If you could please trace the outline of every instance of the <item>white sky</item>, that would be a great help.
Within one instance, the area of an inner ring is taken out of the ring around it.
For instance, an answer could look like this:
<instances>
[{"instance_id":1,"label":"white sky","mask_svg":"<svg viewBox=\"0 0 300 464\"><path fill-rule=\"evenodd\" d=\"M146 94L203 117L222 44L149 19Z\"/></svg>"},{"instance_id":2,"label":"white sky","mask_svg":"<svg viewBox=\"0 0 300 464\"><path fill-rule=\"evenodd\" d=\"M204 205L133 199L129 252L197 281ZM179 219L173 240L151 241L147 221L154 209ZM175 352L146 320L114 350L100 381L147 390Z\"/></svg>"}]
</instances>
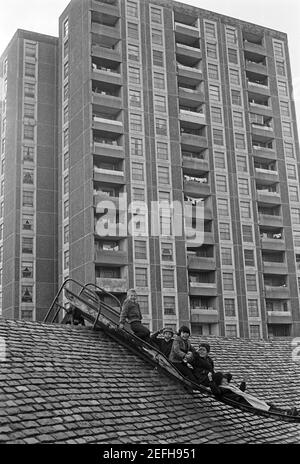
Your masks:
<instances>
[{"instance_id":1,"label":"white sky","mask_svg":"<svg viewBox=\"0 0 300 464\"><path fill-rule=\"evenodd\" d=\"M300 40L300 0L186 0L183 3L192 5L254 23L282 31L288 34L294 90L294 97L296 104L296 108L298 119L298 127L300 127L300 54L299 48ZM58 35L58 18L70 0L0 0L0 56L17 28L20 28L51 35Z\"/></svg>"}]
</instances>

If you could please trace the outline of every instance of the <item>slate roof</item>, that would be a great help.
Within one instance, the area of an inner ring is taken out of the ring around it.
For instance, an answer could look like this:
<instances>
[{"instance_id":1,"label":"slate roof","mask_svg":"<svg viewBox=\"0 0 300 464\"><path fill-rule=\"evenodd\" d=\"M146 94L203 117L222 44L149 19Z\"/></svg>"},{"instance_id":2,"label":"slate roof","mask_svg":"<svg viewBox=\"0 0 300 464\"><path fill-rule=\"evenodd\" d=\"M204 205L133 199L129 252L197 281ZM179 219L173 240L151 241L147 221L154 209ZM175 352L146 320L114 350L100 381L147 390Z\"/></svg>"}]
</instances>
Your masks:
<instances>
[{"instance_id":1,"label":"slate roof","mask_svg":"<svg viewBox=\"0 0 300 464\"><path fill-rule=\"evenodd\" d=\"M300 424L281 422L239 411L218 402L213 398L189 393L174 380L165 376L100 331L96 332L87 327L76 327L0 319L0 335L6 342L7 360L0 363L0 443L52 443L155 444L184 443L189 444L214 443L300 443ZM229 368L238 377L238 371L251 373L251 391L257 391L280 404L297 403L299 407L300 364L292 361L290 341L278 341L270 342L215 338L208 338L217 367Z\"/></svg>"}]
</instances>

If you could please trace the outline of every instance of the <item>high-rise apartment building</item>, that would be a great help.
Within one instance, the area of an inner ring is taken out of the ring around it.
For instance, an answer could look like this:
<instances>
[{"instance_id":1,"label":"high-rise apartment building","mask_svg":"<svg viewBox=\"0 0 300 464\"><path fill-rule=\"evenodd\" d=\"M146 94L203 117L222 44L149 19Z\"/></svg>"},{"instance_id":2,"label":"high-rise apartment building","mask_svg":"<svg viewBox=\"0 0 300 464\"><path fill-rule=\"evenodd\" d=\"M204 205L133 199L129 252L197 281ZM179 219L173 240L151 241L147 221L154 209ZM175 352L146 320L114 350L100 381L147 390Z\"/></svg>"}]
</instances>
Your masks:
<instances>
[{"instance_id":1,"label":"high-rise apartment building","mask_svg":"<svg viewBox=\"0 0 300 464\"><path fill-rule=\"evenodd\" d=\"M18 30L1 57L1 92L2 98L1 123L1 178L0 207L0 259L2 316L7 318L42 319L57 290L57 99L57 38L20 30Z\"/></svg>"},{"instance_id":2,"label":"high-rise apartment building","mask_svg":"<svg viewBox=\"0 0 300 464\"><path fill-rule=\"evenodd\" d=\"M72 0L61 16L59 25L57 101L58 119L58 259L59 283L68 276L83 282L92 282L122 298L130 286L137 289L145 323L154 330L165 325L175 328L183 323L191 325L194 334L213 334L257 338L269 336L300 335L298 272L300 277L300 241L299 148L286 34L177 2L156 0ZM172 202L195 211L201 205L204 211L203 240L189 240L193 227L199 228L199 223L179 214L169 217L157 206L157 202ZM115 231L104 234L116 222ZM159 227L159 234L153 233L154 223ZM55 155L51 169L57 168ZM110 205L116 206L113 217ZM125 209L129 217L124 220Z\"/></svg>"}]
</instances>

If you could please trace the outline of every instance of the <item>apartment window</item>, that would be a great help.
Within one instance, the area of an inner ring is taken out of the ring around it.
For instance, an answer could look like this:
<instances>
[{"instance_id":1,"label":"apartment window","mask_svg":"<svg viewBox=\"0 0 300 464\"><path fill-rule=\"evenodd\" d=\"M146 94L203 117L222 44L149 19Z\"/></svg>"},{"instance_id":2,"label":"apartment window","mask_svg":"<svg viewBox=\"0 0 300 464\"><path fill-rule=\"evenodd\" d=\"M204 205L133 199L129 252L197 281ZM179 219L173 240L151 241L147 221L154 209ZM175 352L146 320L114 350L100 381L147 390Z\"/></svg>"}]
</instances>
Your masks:
<instances>
[{"instance_id":1,"label":"apartment window","mask_svg":"<svg viewBox=\"0 0 300 464\"><path fill-rule=\"evenodd\" d=\"M158 135L167 136L167 120L165 119L160 118L156 118L155 120L156 130L156 134Z\"/></svg>"},{"instance_id":2,"label":"apartment window","mask_svg":"<svg viewBox=\"0 0 300 464\"><path fill-rule=\"evenodd\" d=\"M163 299L164 315L168 315L173 316L171 315L176 315L176 307L175 296L164 296Z\"/></svg>"},{"instance_id":3,"label":"apartment window","mask_svg":"<svg viewBox=\"0 0 300 464\"><path fill-rule=\"evenodd\" d=\"M244 250L244 254L245 266L247 266L254 267L255 265L254 252L255 251L246 249Z\"/></svg>"},{"instance_id":4,"label":"apartment window","mask_svg":"<svg viewBox=\"0 0 300 464\"><path fill-rule=\"evenodd\" d=\"M131 112L130 117L131 130L138 132L140 132L143 130L142 121L142 115L140 114L136 114L132 113Z\"/></svg>"},{"instance_id":5,"label":"apartment window","mask_svg":"<svg viewBox=\"0 0 300 464\"><path fill-rule=\"evenodd\" d=\"M285 101L282 101L281 99L280 103L280 107L281 115L283 116L290 117L290 111L289 102Z\"/></svg>"},{"instance_id":6,"label":"apartment window","mask_svg":"<svg viewBox=\"0 0 300 464\"><path fill-rule=\"evenodd\" d=\"M135 187L132 189L133 199L135 201L139 201L144 202L145 200L145 193L144 189Z\"/></svg>"},{"instance_id":7,"label":"apartment window","mask_svg":"<svg viewBox=\"0 0 300 464\"><path fill-rule=\"evenodd\" d=\"M281 42L276 42L274 41L273 43L274 53L276 57L284 57L284 52L283 43Z\"/></svg>"},{"instance_id":8,"label":"apartment window","mask_svg":"<svg viewBox=\"0 0 300 464\"><path fill-rule=\"evenodd\" d=\"M66 19L63 24L63 36L64 38L68 37L69 31L69 23L68 19Z\"/></svg>"},{"instance_id":9,"label":"apartment window","mask_svg":"<svg viewBox=\"0 0 300 464\"><path fill-rule=\"evenodd\" d=\"M284 137L292 137L293 133L292 135L292 126L290 122L282 122L282 126L283 134Z\"/></svg>"},{"instance_id":10,"label":"apartment window","mask_svg":"<svg viewBox=\"0 0 300 464\"><path fill-rule=\"evenodd\" d=\"M298 208L291 208L292 223L293 222L295 224L300 224L300 209Z\"/></svg>"},{"instance_id":11,"label":"apartment window","mask_svg":"<svg viewBox=\"0 0 300 464\"><path fill-rule=\"evenodd\" d=\"M221 152L217 151L219 152L214 152L215 168L216 169L225 169L226 167L225 157L225 153L223 152Z\"/></svg>"},{"instance_id":12,"label":"apartment window","mask_svg":"<svg viewBox=\"0 0 300 464\"><path fill-rule=\"evenodd\" d=\"M222 265L225 266L225 265L232 266L232 252L231 248L226 248L222 247L221 250L221 257Z\"/></svg>"},{"instance_id":13,"label":"apartment window","mask_svg":"<svg viewBox=\"0 0 300 464\"><path fill-rule=\"evenodd\" d=\"M69 200L65 200L64 203L64 219L68 218L69 216Z\"/></svg>"},{"instance_id":14,"label":"apartment window","mask_svg":"<svg viewBox=\"0 0 300 464\"><path fill-rule=\"evenodd\" d=\"M258 300L256 299L248 299L248 313L249 317L259 317L259 313Z\"/></svg>"},{"instance_id":15,"label":"apartment window","mask_svg":"<svg viewBox=\"0 0 300 464\"><path fill-rule=\"evenodd\" d=\"M243 114L242 113L237 111L233 111L233 123L234 127L241 128L245 127L244 126Z\"/></svg>"},{"instance_id":16,"label":"apartment window","mask_svg":"<svg viewBox=\"0 0 300 464\"><path fill-rule=\"evenodd\" d=\"M229 216L229 208L228 199L218 198L217 201L218 208L218 212L220 216Z\"/></svg>"},{"instance_id":17,"label":"apartment window","mask_svg":"<svg viewBox=\"0 0 300 464\"><path fill-rule=\"evenodd\" d=\"M156 66L160 67L164 67L164 56L162 51L157 50L153 50L153 65Z\"/></svg>"},{"instance_id":18,"label":"apartment window","mask_svg":"<svg viewBox=\"0 0 300 464\"><path fill-rule=\"evenodd\" d=\"M138 24L134 23L128 22L127 27L128 25L128 38L130 38L138 40L139 38L139 33Z\"/></svg>"},{"instance_id":19,"label":"apartment window","mask_svg":"<svg viewBox=\"0 0 300 464\"><path fill-rule=\"evenodd\" d=\"M249 184L248 179L239 178L238 180L239 192L240 195L246 195L248 196L250 194L249 189Z\"/></svg>"},{"instance_id":20,"label":"apartment window","mask_svg":"<svg viewBox=\"0 0 300 464\"><path fill-rule=\"evenodd\" d=\"M235 300L230 298L225 298L224 301L225 317L235 317L236 313L235 304Z\"/></svg>"},{"instance_id":21,"label":"apartment window","mask_svg":"<svg viewBox=\"0 0 300 464\"><path fill-rule=\"evenodd\" d=\"M162 269L162 278L163 288L175 288L174 274L174 270L172 269Z\"/></svg>"},{"instance_id":22,"label":"apartment window","mask_svg":"<svg viewBox=\"0 0 300 464\"><path fill-rule=\"evenodd\" d=\"M160 112L166 113L166 97L161 95L154 95L154 107L155 111Z\"/></svg>"},{"instance_id":23,"label":"apartment window","mask_svg":"<svg viewBox=\"0 0 300 464\"><path fill-rule=\"evenodd\" d=\"M143 156L143 143L142 139L133 137L131 137L130 142L131 155L136 156Z\"/></svg>"},{"instance_id":24,"label":"apartment window","mask_svg":"<svg viewBox=\"0 0 300 464\"><path fill-rule=\"evenodd\" d=\"M233 49L230 49L229 47L228 52L228 59L229 63L236 64L238 64L238 55L237 50Z\"/></svg>"},{"instance_id":25,"label":"apartment window","mask_svg":"<svg viewBox=\"0 0 300 464\"><path fill-rule=\"evenodd\" d=\"M282 76L286 76L286 71L285 62L280 60L276 60L276 70L278 75Z\"/></svg>"},{"instance_id":26,"label":"apartment window","mask_svg":"<svg viewBox=\"0 0 300 464\"><path fill-rule=\"evenodd\" d=\"M64 253L64 269L68 269L69 267L69 250L66 250Z\"/></svg>"},{"instance_id":27,"label":"apartment window","mask_svg":"<svg viewBox=\"0 0 300 464\"><path fill-rule=\"evenodd\" d=\"M295 158L294 147L292 143L284 142L284 146L285 152L286 157L292 158L294 159Z\"/></svg>"},{"instance_id":28,"label":"apartment window","mask_svg":"<svg viewBox=\"0 0 300 464\"><path fill-rule=\"evenodd\" d=\"M69 190L69 177L70 176L66 175L63 180L63 190L64 194L67 194Z\"/></svg>"},{"instance_id":29,"label":"apartment window","mask_svg":"<svg viewBox=\"0 0 300 464\"><path fill-rule=\"evenodd\" d=\"M252 227L251 225L247 225L243 224L242 227L242 229L243 241L247 243L253 243L253 234Z\"/></svg>"},{"instance_id":30,"label":"apartment window","mask_svg":"<svg viewBox=\"0 0 300 464\"><path fill-rule=\"evenodd\" d=\"M135 249L135 259L147 260L147 252L146 241L140 240L136 240L134 241Z\"/></svg>"},{"instance_id":31,"label":"apartment window","mask_svg":"<svg viewBox=\"0 0 300 464\"><path fill-rule=\"evenodd\" d=\"M68 224L64 226L64 244L67 244L69 241L69 226Z\"/></svg>"},{"instance_id":32,"label":"apartment window","mask_svg":"<svg viewBox=\"0 0 300 464\"><path fill-rule=\"evenodd\" d=\"M131 106L140 108L141 106L141 92L137 90L134 90L130 89L129 92L129 101Z\"/></svg>"},{"instance_id":33,"label":"apartment window","mask_svg":"<svg viewBox=\"0 0 300 464\"><path fill-rule=\"evenodd\" d=\"M261 338L260 329L260 325L256 325L250 324L249 327L249 334L251 339L259 339Z\"/></svg>"},{"instance_id":34,"label":"apartment window","mask_svg":"<svg viewBox=\"0 0 300 464\"><path fill-rule=\"evenodd\" d=\"M21 270L23 279L24 278L33 278L33 262L29 261L22 261Z\"/></svg>"},{"instance_id":35,"label":"apartment window","mask_svg":"<svg viewBox=\"0 0 300 464\"><path fill-rule=\"evenodd\" d=\"M159 89L165 89L165 78L164 74L159 73L155 72L153 74L153 78L154 88Z\"/></svg>"},{"instance_id":36,"label":"apartment window","mask_svg":"<svg viewBox=\"0 0 300 464\"><path fill-rule=\"evenodd\" d=\"M137 181L144 181L144 168L143 164L133 162L132 165L132 180Z\"/></svg>"},{"instance_id":37,"label":"apartment window","mask_svg":"<svg viewBox=\"0 0 300 464\"><path fill-rule=\"evenodd\" d=\"M23 207L33 207L34 201L34 192L32 191L23 191L23 201L22 203Z\"/></svg>"},{"instance_id":38,"label":"apartment window","mask_svg":"<svg viewBox=\"0 0 300 464\"><path fill-rule=\"evenodd\" d=\"M136 286L139 287L147 287L148 285L148 275L147 270L146 268L142 268L136 267L135 270L135 274Z\"/></svg>"},{"instance_id":39,"label":"apartment window","mask_svg":"<svg viewBox=\"0 0 300 464\"><path fill-rule=\"evenodd\" d=\"M226 324L225 327L225 336L228 337L236 338L237 336L237 328L236 324Z\"/></svg>"},{"instance_id":40,"label":"apartment window","mask_svg":"<svg viewBox=\"0 0 300 464\"><path fill-rule=\"evenodd\" d=\"M158 8L152 7L150 8L150 12L151 22L153 23L162 24L162 10Z\"/></svg>"},{"instance_id":41,"label":"apartment window","mask_svg":"<svg viewBox=\"0 0 300 464\"><path fill-rule=\"evenodd\" d=\"M67 56L69 52L69 42L67 39L64 43L63 47L64 53L64 58L67 57Z\"/></svg>"},{"instance_id":42,"label":"apartment window","mask_svg":"<svg viewBox=\"0 0 300 464\"><path fill-rule=\"evenodd\" d=\"M234 286L233 273L225 273L224 271L223 276L223 283L224 291L234 291Z\"/></svg>"},{"instance_id":43,"label":"apartment window","mask_svg":"<svg viewBox=\"0 0 300 464\"><path fill-rule=\"evenodd\" d=\"M0 204L0 218L3 218L4 212L4 204L3 200Z\"/></svg>"},{"instance_id":44,"label":"apartment window","mask_svg":"<svg viewBox=\"0 0 300 464\"><path fill-rule=\"evenodd\" d=\"M293 202L298 202L299 200L299 191L297 186L293 185L289 185L289 191L290 201Z\"/></svg>"},{"instance_id":45,"label":"apartment window","mask_svg":"<svg viewBox=\"0 0 300 464\"><path fill-rule=\"evenodd\" d=\"M161 257L162 261L173 261L173 243L161 242Z\"/></svg>"},{"instance_id":46,"label":"apartment window","mask_svg":"<svg viewBox=\"0 0 300 464\"><path fill-rule=\"evenodd\" d=\"M161 30L156 29L152 29L152 43L155 44L159 45L163 45L163 35Z\"/></svg>"},{"instance_id":47,"label":"apartment window","mask_svg":"<svg viewBox=\"0 0 300 464\"><path fill-rule=\"evenodd\" d=\"M227 184L227 179L225 175L221 175L217 174L216 177L216 187L218 192L222 192L225 193L228 191Z\"/></svg>"},{"instance_id":48,"label":"apartment window","mask_svg":"<svg viewBox=\"0 0 300 464\"><path fill-rule=\"evenodd\" d=\"M68 98L69 90L69 85L67 82L64 86L64 100L65 102Z\"/></svg>"},{"instance_id":49,"label":"apartment window","mask_svg":"<svg viewBox=\"0 0 300 464\"><path fill-rule=\"evenodd\" d=\"M137 1L129 0L127 0L127 14L128 16L137 17L138 15L138 8Z\"/></svg>"},{"instance_id":50,"label":"apartment window","mask_svg":"<svg viewBox=\"0 0 300 464\"><path fill-rule=\"evenodd\" d=\"M0 240L3 240L3 224L4 223L0 224Z\"/></svg>"},{"instance_id":51,"label":"apartment window","mask_svg":"<svg viewBox=\"0 0 300 464\"><path fill-rule=\"evenodd\" d=\"M278 87L278 92L279 96L288 96L288 87L286 82L282 81L278 81L277 85Z\"/></svg>"},{"instance_id":52,"label":"apartment window","mask_svg":"<svg viewBox=\"0 0 300 464\"><path fill-rule=\"evenodd\" d=\"M25 42L25 56L35 58L36 56L36 44L34 43L29 42Z\"/></svg>"},{"instance_id":53,"label":"apartment window","mask_svg":"<svg viewBox=\"0 0 300 464\"><path fill-rule=\"evenodd\" d=\"M211 107L211 118L213 122L220 124L222 124L223 120L222 115L222 109L219 107Z\"/></svg>"},{"instance_id":54,"label":"apartment window","mask_svg":"<svg viewBox=\"0 0 300 464\"><path fill-rule=\"evenodd\" d=\"M64 124L68 122L67 121L69 120L69 107L70 106L66 105L63 110L63 120Z\"/></svg>"},{"instance_id":55,"label":"apartment window","mask_svg":"<svg viewBox=\"0 0 300 464\"><path fill-rule=\"evenodd\" d=\"M0 187L0 196L3 196L4 194L4 180L5 179L1 180Z\"/></svg>"},{"instance_id":56,"label":"apartment window","mask_svg":"<svg viewBox=\"0 0 300 464\"><path fill-rule=\"evenodd\" d=\"M33 229L33 223L34 219L33 215L27 214L23 214L22 217L22 230L32 231Z\"/></svg>"},{"instance_id":57,"label":"apartment window","mask_svg":"<svg viewBox=\"0 0 300 464\"><path fill-rule=\"evenodd\" d=\"M64 69L63 74L64 79L68 78L69 74L69 63L67 60L64 65Z\"/></svg>"},{"instance_id":58,"label":"apartment window","mask_svg":"<svg viewBox=\"0 0 300 464\"><path fill-rule=\"evenodd\" d=\"M223 130L215 128L213 128L213 142L216 146L217 145L223 146L224 144L224 137Z\"/></svg>"},{"instance_id":59,"label":"apartment window","mask_svg":"<svg viewBox=\"0 0 300 464\"><path fill-rule=\"evenodd\" d=\"M137 45L132 44L128 44L128 59L134 61L139 61L140 57L139 53L139 46Z\"/></svg>"},{"instance_id":60,"label":"apartment window","mask_svg":"<svg viewBox=\"0 0 300 464\"><path fill-rule=\"evenodd\" d=\"M30 285L26 286L22 285L21 292L21 301L24 303L32 303L33 301L33 286Z\"/></svg>"},{"instance_id":61,"label":"apartment window","mask_svg":"<svg viewBox=\"0 0 300 464\"><path fill-rule=\"evenodd\" d=\"M219 226L220 240L231 240L231 235L230 224L228 223L219 223Z\"/></svg>"},{"instance_id":62,"label":"apartment window","mask_svg":"<svg viewBox=\"0 0 300 464\"><path fill-rule=\"evenodd\" d=\"M170 184L170 178L169 167L159 166L158 167L158 182L159 184L168 185Z\"/></svg>"},{"instance_id":63,"label":"apartment window","mask_svg":"<svg viewBox=\"0 0 300 464\"><path fill-rule=\"evenodd\" d=\"M128 71L129 82L132 84L136 84L139 85L140 83L140 69L138 68L132 67L134 66L129 66Z\"/></svg>"},{"instance_id":64,"label":"apartment window","mask_svg":"<svg viewBox=\"0 0 300 464\"><path fill-rule=\"evenodd\" d=\"M149 313L149 297L146 295L139 295L138 298L140 308L142 315L148 315Z\"/></svg>"},{"instance_id":65,"label":"apartment window","mask_svg":"<svg viewBox=\"0 0 300 464\"><path fill-rule=\"evenodd\" d=\"M231 92L232 104L235 105L240 106L242 105L241 92L238 90L236 90L232 89Z\"/></svg>"},{"instance_id":66,"label":"apartment window","mask_svg":"<svg viewBox=\"0 0 300 464\"><path fill-rule=\"evenodd\" d=\"M166 202L170 203L171 196L170 192L164 191L159 191L159 201L162 202Z\"/></svg>"},{"instance_id":67,"label":"apartment window","mask_svg":"<svg viewBox=\"0 0 300 464\"><path fill-rule=\"evenodd\" d=\"M1 142L1 153L4 154L5 152L5 138L3 138ZM2 172L3 174L3 169Z\"/></svg>"},{"instance_id":68,"label":"apartment window","mask_svg":"<svg viewBox=\"0 0 300 464\"><path fill-rule=\"evenodd\" d=\"M250 219L251 217L251 209L250 202L247 202L241 201L240 204L241 218L246 219Z\"/></svg>"},{"instance_id":69,"label":"apartment window","mask_svg":"<svg viewBox=\"0 0 300 464\"><path fill-rule=\"evenodd\" d=\"M296 180L297 178L297 176L296 165L292 164L287 164L287 175L288 179Z\"/></svg>"},{"instance_id":70,"label":"apartment window","mask_svg":"<svg viewBox=\"0 0 300 464\"><path fill-rule=\"evenodd\" d=\"M35 77L36 69L35 63L29 63L25 62L25 68L24 73L26 77Z\"/></svg>"},{"instance_id":71,"label":"apartment window","mask_svg":"<svg viewBox=\"0 0 300 464\"><path fill-rule=\"evenodd\" d=\"M168 144L163 142L157 142L156 146L157 148L157 158L161 160L167 160L169 159L169 155Z\"/></svg>"},{"instance_id":72,"label":"apartment window","mask_svg":"<svg viewBox=\"0 0 300 464\"><path fill-rule=\"evenodd\" d=\"M31 237L22 237L22 253L29 254L33 254L33 238Z\"/></svg>"},{"instance_id":73,"label":"apartment window","mask_svg":"<svg viewBox=\"0 0 300 464\"><path fill-rule=\"evenodd\" d=\"M34 147L27 146L23 146L23 161L29 162L33 162L34 160Z\"/></svg>"},{"instance_id":74,"label":"apartment window","mask_svg":"<svg viewBox=\"0 0 300 464\"><path fill-rule=\"evenodd\" d=\"M23 129L24 139L30 140L34 140L34 127L33 125L25 124L24 125Z\"/></svg>"},{"instance_id":75,"label":"apartment window","mask_svg":"<svg viewBox=\"0 0 300 464\"><path fill-rule=\"evenodd\" d=\"M218 86L213 85L209 85L209 95L210 99L216 101L220 101L221 97L220 96L220 87Z\"/></svg>"},{"instance_id":76,"label":"apartment window","mask_svg":"<svg viewBox=\"0 0 300 464\"><path fill-rule=\"evenodd\" d=\"M231 69L229 71L229 75L231 84L236 85L240 85L240 83L239 70Z\"/></svg>"},{"instance_id":77,"label":"apartment window","mask_svg":"<svg viewBox=\"0 0 300 464\"><path fill-rule=\"evenodd\" d=\"M70 152L66 151L63 156L64 164L64 170L67 170L69 167L69 153Z\"/></svg>"},{"instance_id":78,"label":"apartment window","mask_svg":"<svg viewBox=\"0 0 300 464\"><path fill-rule=\"evenodd\" d=\"M24 103L24 117L30 118L34 118L35 114L35 108L34 104L26 103Z\"/></svg>"},{"instance_id":79,"label":"apartment window","mask_svg":"<svg viewBox=\"0 0 300 464\"><path fill-rule=\"evenodd\" d=\"M247 158L246 157L241 155L237 155L236 159L237 161L237 170L240 172L248 172Z\"/></svg>"},{"instance_id":80,"label":"apartment window","mask_svg":"<svg viewBox=\"0 0 300 464\"><path fill-rule=\"evenodd\" d=\"M69 143L69 130L67 127L65 130L64 128L63 135L63 146L66 147Z\"/></svg>"},{"instance_id":81,"label":"apartment window","mask_svg":"<svg viewBox=\"0 0 300 464\"><path fill-rule=\"evenodd\" d=\"M216 37L216 28L215 24L211 23L205 22L205 33L206 37L207 37L215 39Z\"/></svg>"},{"instance_id":82,"label":"apartment window","mask_svg":"<svg viewBox=\"0 0 300 464\"><path fill-rule=\"evenodd\" d=\"M226 27L226 37L227 43L236 44L237 42L237 37L236 30L228 27Z\"/></svg>"},{"instance_id":83,"label":"apartment window","mask_svg":"<svg viewBox=\"0 0 300 464\"><path fill-rule=\"evenodd\" d=\"M243 134L235 133L235 145L236 149L245 149L246 147L245 139L245 135Z\"/></svg>"},{"instance_id":84,"label":"apartment window","mask_svg":"<svg viewBox=\"0 0 300 464\"><path fill-rule=\"evenodd\" d=\"M208 63L208 75L210 79L213 79L218 80L219 78L219 74L218 65L216 64Z\"/></svg>"},{"instance_id":85,"label":"apartment window","mask_svg":"<svg viewBox=\"0 0 300 464\"><path fill-rule=\"evenodd\" d=\"M248 292L255 292L257 291L257 287L256 276L255 274L246 274L246 287Z\"/></svg>"},{"instance_id":86,"label":"apartment window","mask_svg":"<svg viewBox=\"0 0 300 464\"><path fill-rule=\"evenodd\" d=\"M23 172L23 184L29 184L33 185L34 181L34 173L33 169L24 169Z\"/></svg>"},{"instance_id":87,"label":"apartment window","mask_svg":"<svg viewBox=\"0 0 300 464\"><path fill-rule=\"evenodd\" d=\"M207 54L207 58L217 59L217 44L213 43L207 43L206 48Z\"/></svg>"}]
</instances>

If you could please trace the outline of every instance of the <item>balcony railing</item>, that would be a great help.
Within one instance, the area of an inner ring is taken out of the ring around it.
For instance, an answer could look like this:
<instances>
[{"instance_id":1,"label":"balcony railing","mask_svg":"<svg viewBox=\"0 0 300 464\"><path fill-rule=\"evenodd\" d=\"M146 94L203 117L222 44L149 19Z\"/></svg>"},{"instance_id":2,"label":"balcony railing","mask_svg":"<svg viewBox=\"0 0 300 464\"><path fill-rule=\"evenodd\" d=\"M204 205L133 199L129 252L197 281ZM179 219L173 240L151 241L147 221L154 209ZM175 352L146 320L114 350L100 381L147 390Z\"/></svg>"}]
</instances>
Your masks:
<instances>
[{"instance_id":1,"label":"balcony railing","mask_svg":"<svg viewBox=\"0 0 300 464\"><path fill-rule=\"evenodd\" d=\"M187 25L187 24L176 21L174 23L175 27L177 25L183 27L187 29L189 29L193 31L198 31L198 28L195 26Z\"/></svg>"},{"instance_id":2,"label":"balcony railing","mask_svg":"<svg viewBox=\"0 0 300 464\"><path fill-rule=\"evenodd\" d=\"M260 129L264 130L273 131L273 128L270 126L261 124L253 123L253 122L251 123L253 128Z\"/></svg>"},{"instance_id":3,"label":"balcony railing","mask_svg":"<svg viewBox=\"0 0 300 464\"><path fill-rule=\"evenodd\" d=\"M248 79L247 80L248 84L252 86L255 86L259 88L268 89L269 87L269 85L268 84L264 84L252 81Z\"/></svg>"},{"instance_id":4,"label":"balcony railing","mask_svg":"<svg viewBox=\"0 0 300 464\"><path fill-rule=\"evenodd\" d=\"M201 74L202 73L201 69L195 67L189 66L184 65L177 63L177 68L180 69L190 71L197 72Z\"/></svg>"},{"instance_id":5,"label":"balcony railing","mask_svg":"<svg viewBox=\"0 0 300 464\"><path fill-rule=\"evenodd\" d=\"M265 174L269 174L278 175L278 171L276 170L274 170L262 168L255 167L255 171L259 173L260 172Z\"/></svg>"},{"instance_id":6,"label":"balcony railing","mask_svg":"<svg viewBox=\"0 0 300 464\"><path fill-rule=\"evenodd\" d=\"M120 170L107 169L99 168L96 166L94 166L94 172L97 173L105 174L110 175L120 176L124 176L124 172Z\"/></svg>"},{"instance_id":7,"label":"balcony railing","mask_svg":"<svg viewBox=\"0 0 300 464\"><path fill-rule=\"evenodd\" d=\"M120 121L108 118L101 117L97 116L93 116L93 121L96 122L116 125L118 126L122 126L122 121Z\"/></svg>"}]
</instances>

